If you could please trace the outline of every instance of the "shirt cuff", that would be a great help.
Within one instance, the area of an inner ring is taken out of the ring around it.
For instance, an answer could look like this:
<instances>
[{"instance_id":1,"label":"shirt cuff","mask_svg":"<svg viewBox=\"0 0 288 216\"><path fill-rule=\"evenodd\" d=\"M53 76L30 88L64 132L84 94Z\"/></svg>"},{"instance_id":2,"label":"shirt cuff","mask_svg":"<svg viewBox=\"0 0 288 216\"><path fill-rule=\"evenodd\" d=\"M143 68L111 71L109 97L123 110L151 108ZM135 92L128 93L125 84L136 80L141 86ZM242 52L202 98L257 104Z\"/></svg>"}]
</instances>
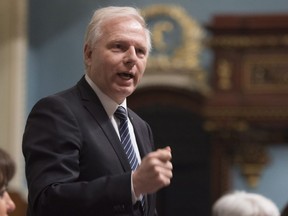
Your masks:
<instances>
[{"instance_id":1,"label":"shirt cuff","mask_svg":"<svg viewBox=\"0 0 288 216\"><path fill-rule=\"evenodd\" d=\"M141 193L139 197L136 197L135 193L132 179L132 175L133 171L131 173L131 188L132 202L133 206L137 201L141 201L141 200L143 196Z\"/></svg>"}]
</instances>

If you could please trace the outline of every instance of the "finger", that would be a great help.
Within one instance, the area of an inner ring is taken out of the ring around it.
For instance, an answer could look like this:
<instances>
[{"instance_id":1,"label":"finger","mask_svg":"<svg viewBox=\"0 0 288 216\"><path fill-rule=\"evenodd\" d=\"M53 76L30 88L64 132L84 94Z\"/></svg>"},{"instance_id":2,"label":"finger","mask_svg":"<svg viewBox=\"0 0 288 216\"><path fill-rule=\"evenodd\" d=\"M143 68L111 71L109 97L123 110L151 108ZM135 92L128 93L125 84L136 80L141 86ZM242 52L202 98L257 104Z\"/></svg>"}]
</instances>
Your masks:
<instances>
[{"instance_id":1,"label":"finger","mask_svg":"<svg viewBox=\"0 0 288 216\"><path fill-rule=\"evenodd\" d=\"M169 161L168 161L163 164L164 166L163 165L164 168L169 170L173 170L173 166L171 162Z\"/></svg>"},{"instance_id":2,"label":"finger","mask_svg":"<svg viewBox=\"0 0 288 216\"><path fill-rule=\"evenodd\" d=\"M170 184L171 178L172 180L173 175L171 170L169 171L165 169L164 169L160 171L157 176L154 183L157 185L160 185L162 188L162 186L166 186Z\"/></svg>"},{"instance_id":3,"label":"finger","mask_svg":"<svg viewBox=\"0 0 288 216\"><path fill-rule=\"evenodd\" d=\"M169 146L164 147L166 148L162 148L168 150L170 153L171 151L171 147Z\"/></svg>"},{"instance_id":4,"label":"finger","mask_svg":"<svg viewBox=\"0 0 288 216\"><path fill-rule=\"evenodd\" d=\"M162 161L166 161L171 160L172 156L171 152L165 149L159 149L156 151L152 152L148 154L148 157L155 158L156 158Z\"/></svg>"},{"instance_id":5,"label":"finger","mask_svg":"<svg viewBox=\"0 0 288 216\"><path fill-rule=\"evenodd\" d=\"M164 176L165 177L170 179L170 177L171 179L173 175L172 170L173 169L168 169L165 167L158 167L158 172L159 174Z\"/></svg>"},{"instance_id":6,"label":"finger","mask_svg":"<svg viewBox=\"0 0 288 216\"><path fill-rule=\"evenodd\" d=\"M173 170L173 166L171 162L169 161L164 161L164 162L160 160L156 159L157 160L153 161L153 165L156 167L160 167L164 169L171 170Z\"/></svg>"},{"instance_id":7,"label":"finger","mask_svg":"<svg viewBox=\"0 0 288 216\"><path fill-rule=\"evenodd\" d=\"M172 171L173 167L171 162L169 161L168 161L164 163L162 161L154 159L149 165L150 168L145 170L149 173L146 173L146 175L151 174L151 178L153 176L157 178L159 176L163 175L170 178L172 177Z\"/></svg>"}]
</instances>

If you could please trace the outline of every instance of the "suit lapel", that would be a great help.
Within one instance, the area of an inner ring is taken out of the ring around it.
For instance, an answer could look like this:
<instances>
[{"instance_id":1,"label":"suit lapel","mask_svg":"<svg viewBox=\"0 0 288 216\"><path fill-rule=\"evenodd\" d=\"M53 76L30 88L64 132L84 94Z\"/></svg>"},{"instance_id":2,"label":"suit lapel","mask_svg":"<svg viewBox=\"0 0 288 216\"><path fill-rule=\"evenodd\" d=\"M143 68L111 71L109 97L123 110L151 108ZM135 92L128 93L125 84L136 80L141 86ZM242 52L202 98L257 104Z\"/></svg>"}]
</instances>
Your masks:
<instances>
[{"instance_id":1,"label":"suit lapel","mask_svg":"<svg viewBox=\"0 0 288 216\"><path fill-rule=\"evenodd\" d=\"M86 81L84 77L79 81L78 86L82 100L83 105L96 121L106 137L109 141L116 153L121 163L124 170L127 171L131 171L130 165L126 155L121 144L117 134L108 116L99 99L93 90Z\"/></svg>"},{"instance_id":2,"label":"suit lapel","mask_svg":"<svg viewBox=\"0 0 288 216\"><path fill-rule=\"evenodd\" d=\"M129 116L129 118L133 126L136 139L139 151L141 158L142 158L148 153L152 150L150 148L149 150L149 145L146 144L150 144L147 142L150 142L148 138L147 137L143 135L139 121L135 120L137 119L136 116L134 116L133 112L132 112L128 110Z\"/></svg>"}]
</instances>

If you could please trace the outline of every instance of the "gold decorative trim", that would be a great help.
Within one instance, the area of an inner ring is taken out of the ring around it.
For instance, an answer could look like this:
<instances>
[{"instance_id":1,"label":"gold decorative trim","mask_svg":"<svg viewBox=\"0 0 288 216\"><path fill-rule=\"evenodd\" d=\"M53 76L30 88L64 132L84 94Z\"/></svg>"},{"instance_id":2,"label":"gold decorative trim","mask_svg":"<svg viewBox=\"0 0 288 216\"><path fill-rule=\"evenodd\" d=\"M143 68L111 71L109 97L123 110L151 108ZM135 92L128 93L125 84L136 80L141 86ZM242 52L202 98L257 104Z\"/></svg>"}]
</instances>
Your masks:
<instances>
[{"instance_id":1,"label":"gold decorative trim","mask_svg":"<svg viewBox=\"0 0 288 216\"><path fill-rule=\"evenodd\" d=\"M234 163L236 163L240 168L242 174L246 181L246 182L250 187L255 188L257 187L261 178L262 171L264 170L270 161L270 159L267 150L265 146L252 140L249 140L251 141L239 143L240 145L235 146Z\"/></svg>"},{"instance_id":2,"label":"gold decorative trim","mask_svg":"<svg viewBox=\"0 0 288 216\"><path fill-rule=\"evenodd\" d=\"M266 53L259 53L257 54L252 54L246 55L243 62L244 66L243 75L243 88L246 92L251 93L288 93L288 54L282 54L274 53L276 54Z\"/></svg>"},{"instance_id":3,"label":"gold decorative trim","mask_svg":"<svg viewBox=\"0 0 288 216\"><path fill-rule=\"evenodd\" d=\"M147 67L157 68L165 70L166 68L170 68L191 69L200 68L199 59L199 55L202 49L203 30L197 22L190 17L182 7L174 5L157 4L145 8L141 11L147 22L151 24L150 28L152 32L152 36L153 46L158 52L155 54L152 53L148 63ZM164 40L166 34L172 34L175 36L180 36L180 42L173 47L172 53L168 53L167 48L172 45L168 43ZM175 28L178 26L179 30Z\"/></svg>"},{"instance_id":4,"label":"gold decorative trim","mask_svg":"<svg viewBox=\"0 0 288 216\"><path fill-rule=\"evenodd\" d=\"M287 120L288 118L288 108L286 107L229 107L217 107L207 107L203 109L203 113L205 117L214 118L226 118L224 119L232 118L236 118L234 117L241 118L256 119L265 117L265 119L274 118L272 119L283 120Z\"/></svg>"},{"instance_id":5,"label":"gold decorative trim","mask_svg":"<svg viewBox=\"0 0 288 216\"><path fill-rule=\"evenodd\" d=\"M169 86L186 89L199 92L207 96L210 92L210 88L207 83L207 74L200 65L199 56L202 50L204 33L200 25L188 15L184 9L179 6L163 4L155 4L141 10L141 11L152 33L153 48L148 61L146 71L139 88L155 86Z\"/></svg>"},{"instance_id":6,"label":"gold decorative trim","mask_svg":"<svg viewBox=\"0 0 288 216\"><path fill-rule=\"evenodd\" d=\"M246 36L213 36L215 37L207 41L207 45L211 47L233 48L238 48L265 47L286 46L288 46L288 34L277 36L273 35L257 36L256 35Z\"/></svg>"},{"instance_id":7,"label":"gold decorative trim","mask_svg":"<svg viewBox=\"0 0 288 216\"><path fill-rule=\"evenodd\" d=\"M219 89L223 90L227 90L231 89L232 85L232 66L231 62L230 62L226 59L220 59L217 66L218 82L217 84Z\"/></svg>"}]
</instances>

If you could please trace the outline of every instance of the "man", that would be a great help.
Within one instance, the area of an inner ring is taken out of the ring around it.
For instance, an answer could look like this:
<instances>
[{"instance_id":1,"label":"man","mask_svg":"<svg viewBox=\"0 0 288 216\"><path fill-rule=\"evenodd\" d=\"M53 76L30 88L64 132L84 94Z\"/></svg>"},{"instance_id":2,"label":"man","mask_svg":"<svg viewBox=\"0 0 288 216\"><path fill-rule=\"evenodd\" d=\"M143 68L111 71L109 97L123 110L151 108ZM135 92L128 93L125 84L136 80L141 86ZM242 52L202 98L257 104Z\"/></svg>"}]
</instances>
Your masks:
<instances>
[{"instance_id":1,"label":"man","mask_svg":"<svg viewBox=\"0 0 288 216\"><path fill-rule=\"evenodd\" d=\"M136 9L129 7L107 7L95 11L87 30L84 47L84 59L86 74L75 86L67 90L40 100L33 108L28 118L23 138L23 152L26 163L26 174L29 192L28 199L28 216L61 216L144 215L151 216L157 214L155 206L155 192L164 187L169 185L172 174L171 151L169 147L153 151L153 138L150 126L126 106L126 97L133 93L143 75L151 46L150 34L144 20ZM121 119L115 112L120 105L123 112L128 114L129 145L134 147L129 150L133 156L135 168L130 164L130 154L128 157L123 147Z\"/></svg>"}]
</instances>

